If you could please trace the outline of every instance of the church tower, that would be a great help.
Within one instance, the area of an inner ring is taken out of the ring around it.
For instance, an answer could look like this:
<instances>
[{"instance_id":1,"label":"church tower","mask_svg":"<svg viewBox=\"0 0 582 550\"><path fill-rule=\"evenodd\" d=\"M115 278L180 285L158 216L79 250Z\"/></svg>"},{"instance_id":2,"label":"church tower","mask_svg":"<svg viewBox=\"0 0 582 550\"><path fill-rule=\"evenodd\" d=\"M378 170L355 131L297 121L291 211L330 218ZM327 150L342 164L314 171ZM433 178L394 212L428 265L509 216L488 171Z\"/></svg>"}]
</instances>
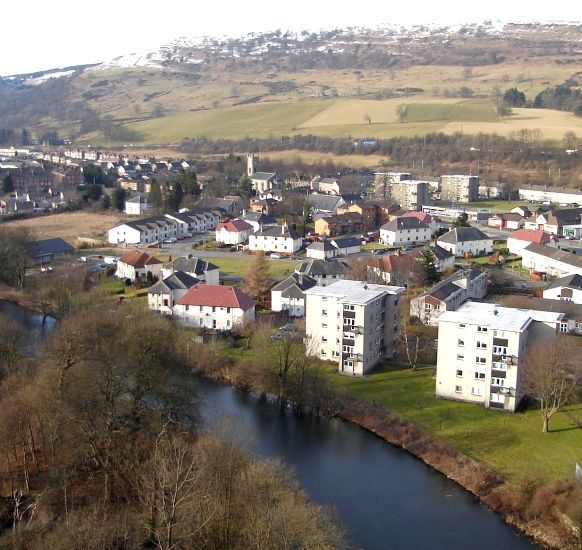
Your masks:
<instances>
[{"instance_id":1,"label":"church tower","mask_svg":"<svg viewBox=\"0 0 582 550\"><path fill-rule=\"evenodd\" d=\"M259 156L254 154L248 154L247 157L247 176L250 176L249 177L253 174L259 171Z\"/></svg>"}]
</instances>

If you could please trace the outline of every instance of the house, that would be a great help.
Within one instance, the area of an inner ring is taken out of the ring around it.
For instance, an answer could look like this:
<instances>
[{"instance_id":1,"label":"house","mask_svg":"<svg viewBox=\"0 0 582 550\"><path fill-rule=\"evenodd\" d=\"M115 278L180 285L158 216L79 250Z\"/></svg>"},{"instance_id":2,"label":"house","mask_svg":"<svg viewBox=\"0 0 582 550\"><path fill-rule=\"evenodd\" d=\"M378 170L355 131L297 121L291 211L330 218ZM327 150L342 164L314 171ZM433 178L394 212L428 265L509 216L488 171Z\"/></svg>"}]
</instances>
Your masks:
<instances>
[{"instance_id":1,"label":"house","mask_svg":"<svg viewBox=\"0 0 582 550\"><path fill-rule=\"evenodd\" d=\"M354 203L341 205L337 210L338 215L344 214L349 212L359 214L362 218L364 225L364 229L369 229L381 225L387 216L388 211L396 209L396 205L384 206L380 202L371 200L367 201L359 201Z\"/></svg>"},{"instance_id":2,"label":"house","mask_svg":"<svg viewBox=\"0 0 582 550\"><path fill-rule=\"evenodd\" d=\"M124 279L145 281L148 277L153 278L159 278L162 272L163 262L156 258L144 252L133 251L119 258L115 275L117 278Z\"/></svg>"},{"instance_id":3,"label":"house","mask_svg":"<svg viewBox=\"0 0 582 550\"><path fill-rule=\"evenodd\" d=\"M249 208L251 212L263 213L270 216L274 216L276 212L280 211L280 202L272 198L263 199L257 198L250 198L250 206Z\"/></svg>"},{"instance_id":4,"label":"house","mask_svg":"<svg viewBox=\"0 0 582 550\"><path fill-rule=\"evenodd\" d=\"M362 375L367 373L376 365L386 359L392 359L396 352L396 341L398 330L398 308L399 298L404 289L400 287L372 284L360 281L341 280L324 287L315 286L305 291L306 326L307 338L313 353L321 359L336 362L340 373L355 375Z\"/></svg>"},{"instance_id":5,"label":"house","mask_svg":"<svg viewBox=\"0 0 582 550\"><path fill-rule=\"evenodd\" d=\"M361 237L351 236L345 237L337 237L330 240L331 244L336 248L338 256L346 256L352 254L356 254L361 252Z\"/></svg>"},{"instance_id":6,"label":"house","mask_svg":"<svg viewBox=\"0 0 582 550\"><path fill-rule=\"evenodd\" d=\"M524 226L525 222L525 217L518 213L510 212L508 213L501 213L495 214L488 218L487 222L488 226L493 227L500 229L517 230Z\"/></svg>"},{"instance_id":7,"label":"house","mask_svg":"<svg viewBox=\"0 0 582 550\"><path fill-rule=\"evenodd\" d=\"M532 185L530 186L525 186L519 189L519 196L520 200L526 200L534 202L550 203L554 203L566 205L575 204L582 204L582 194L580 189L572 188L558 188L541 185Z\"/></svg>"},{"instance_id":8,"label":"house","mask_svg":"<svg viewBox=\"0 0 582 550\"><path fill-rule=\"evenodd\" d=\"M408 218L410 217L415 218L426 224L431 230L431 235L435 235L437 233L441 226L440 220L436 216L432 216L425 212L413 210L405 213L401 216L404 218Z\"/></svg>"},{"instance_id":9,"label":"house","mask_svg":"<svg viewBox=\"0 0 582 550\"><path fill-rule=\"evenodd\" d=\"M470 299L476 300L484 298L487 294L488 282L487 274L477 269L467 269L455 273L418 296L410 300L410 315L417 317L424 325L437 325L439 315L445 311L455 311L465 302Z\"/></svg>"},{"instance_id":10,"label":"house","mask_svg":"<svg viewBox=\"0 0 582 550\"><path fill-rule=\"evenodd\" d=\"M310 288L316 285L317 281L311 277L295 273L277 284L271 289L271 309L274 311L287 311L290 317L303 317L305 314L305 291Z\"/></svg>"},{"instance_id":11,"label":"house","mask_svg":"<svg viewBox=\"0 0 582 550\"><path fill-rule=\"evenodd\" d=\"M306 249L306 254L307 258L311 258L320 259L324 260L336 257L338 254L338 248L333 245L330 241L326 240L322 241L316 241L310 244Z\"/></svg>"},{"instance_id":12,"label":"house","mask_svg":"<svg viewBox=\"0 0 582 550\"><path fill-rule=\"evenodd\" d=\"M392 246L399 246L409 244L415 244L427 242L431 240L432 234L431 230L429 226L415 217L399 217L383 225L380 229L380 242Z\"/></svg>"},{"instance_id":13,"label":"house","mask_svg":"<svg viewBox=\"0 0 582 550\"><path fill-rule=\"evenodd\" d=\"M300 234L288 227L287 222L280 226L264 228L249 236L249 250L253 251L260 250L267 252L278 252L288 254L292 254L300 250L303 245L303 240Z\"/></svg>"},{"instance_id":14,"label":"house","mask_svg":"<svg viewBox=\"0 0 582 550\"><path fill-rule=\"evenodd\" d=\"M347 278L350 268L348 262L344 260L335 258L330 260L312 259L302 262L299 267L295 270L295 273L305 275L311 277L316 280L318 286L326 286L339 280Z\"/></svg>"},{"instance_id":15,"label":"house","mask_svg":"<svg viewBox=\"0 0 582 550\"><path fill-rule=\"evenodd\" d=\"M200 282L197 278L191 276L184 272L178 271L171 274L164 279L159 281L148 290L148 306L150 310L165 314L171 315L173 307L178 300L184 296L187 290Z\"/></svg>"},{"instance_id":16,"label":"house","mask_svg":"<svg viewBox=\"0 0 582 550\"><path fill-rule=\"evenodd\" d=\"M50 239L39 240L28 243L27 250L34 263L38 263L42 264L47 263L53 260L55 256L67 255L72 253L76 250L74 247L61 238L52 238Z\"/></svg>"},{"instance_id":17,"label":"house","mask_svg":"<svg viewBox=\"0 0 582 550\"><path fill-rule=\"evenodd\" d=\"M129 215L141 215L145 213L152 208L152 205L145 196L141 195L125 200L125 213Z\"/></svg>"},{"instance_id":18,"label":"house","mask_svg":"<svg viewBox=\"0 0 582 550\"><path fill-rule=\"evenodd\" d=\"M162 276L165 278L176 272L183 272L202 281L210 285L218 285L220 280L220 274L218 266L207 261L196 257L190 254L186 257L178 257L162 268Z\"/></svg>"},{"instance_id":19,"label":"house","mask_svg":"<svg viewBox=\"0 0 582 550\"><path fill-rule=\"evenodd\" d=\"M540 244L532 243L521 250L522 260L522 266L530 270L531 273L535 272L557 277L561 277L572 274L582 275L582 256Z\"/></svg>"},{"instance_id":20,"label":"house","mask_svg":"<svg viewBox=\"0 0 582 550\"><path fill-rule=\"evenodd\" d=\"M313 179L311 183L311 187L312 191L319 193L331 195L340 195L340 185L338 177L324 177L318 176Z\"/></svg>"},{"instance_id":21,"label":"house","mask_svg":"<svg viewBox=\"0 0 582 550\"><path fill-rule=\"evenodd\" d=\"M554 205L547 207L540 207L526 219L524 226L527 229L540 230L545 231L551 234L562 236L572 236L576 238L582 237L582 208L574 208L558 210Z\"/></svg>"},{"instance_id":22,"label":"house","mask_svg":"<svg viewBox=\"0 0 582 550\"><path fill-rule=\"evenodd\" d=\"M441 175L440 194L441 200L456 203L467 203L477 201L479 197L479 177L468 175Z\"/></svg>"},{"instance_id":23,"label":"house","mask_svg":"<svg viewBox=\"0 0 582 550\"><path fill-rule=\"evenodd\" d=\"M468 255L477 256L487 255L493 253L493 239L488 236L476 227L456 227L451 230L437 239L437 244L441 247L451 252L457 257L464 257Z\"/></svg>"},{"instance_id":24,"label":"house","mask_svg":"<svg viewBox=\"0 0 582 550\"><path fill-rule=\"evenodd\" d=\"M340 235L364 231L365 227L365 220L361 215L355 212L345 212L347 213L330 216L324 216L315 219L315 231L318 235L331 237L330 236Z\"/></svg>"},{"instance_id":25,"label":"house","mask_svg":"<svg viewBox=\"0 0 582 550\"><path fill-rule=\"evenodd\" d=\"M521 384L520 368L528 343L556 333L563 317L562 313L511 308L488 303L467 302L455 311L445 311L439 316L436 385L436 397L478 403L487 408L493 408L512 412L516 410L524 394Z\"/></svg>"},{"instance_id":26,"label":"house","mask_svg":"<svg viewBox=\"0 0 582 550\"><path fill-rule=\"evenodd\" d=\"M306 198L312 216L317 214L330 215L335 215L340 207L346 203L341 196L332 196L312 194Z\"/></svg>"},{"instance_id":27,"label":"house","mask_svg":"<svg viewBox=\"0 0 582 550\"><path fill-rule=\"evenodd\" d=\"M176 303L173 308L173 314L183 323L190 326L221 331L231 330L248 322L253 322L255 318L255 303L252 298L237 288L232 286L208 284L197 284L188 290Z\"/></svg>"},{"instance_id":28,"label":"house","mask_svg":"<svg viewBox=\"0 0 582 550\"><path fill-rule=\"evenodd\" d=\"M225 216L236 217L241 213L243 205L240 197L217 198L211 197L204 197L196 205L197 209L202 210L220 210Z\"/></svg>"},{"instance_id":29,"label":"house","mask_svg":"<svg viewBox=\"0 0 582 550\"><path fill-rule=\"evenodd\" d=\"M210 230L214 230L222 217L221 211L217 210L181 210L183 211L167 214L166 213L165 217L176 222L178 227L178 235L202 233Z\"/></svg>"},{"instance_id":30,"label":"house","mask_svg":"<svg viewBox=\"0 0 582 550\"><path fill-rule=\"evenodd\" d=\"M435 257L437 271L441 273L454 269L455 263L455 255L451 252L443 248L437 244L430 245L430 249Z\"/></svg>"},{"instance_id":31,"label":"house","mask_svg":"<svg viewBox=\"0 0 582 550\"><path fill-rule=\"evenodd\" d=\"M178 228L177 221L161 215L133 221L126 221L108 230L108 242L111 244L140 244L145 245L159 243L168 238L176 238L178 235Z\"/></svg>"},{"instance_id":32,"label":"house","mask_svg":"<svg viewBox=\"0 0 582 550\"><path fill-rule=\"evenodd\" d=\"M525 229L520 229L508 235L507 244L509 252L513 254L520 255L523 249L530 244L534 243L556 248L558 244L558 238L554 235L539 230Z\"/></svg>"},{"instance_id":33,"label":"house","mask_svg":"<svg viewBox=\"0 0 582 550\"><path fill-rule=\"evenodd\" d=\"M253 229L253 232L257 232L263 228L277 226L277 220L273 217L267 214L260 212L251 212L243 210L242 215L238 219L243 221L251 225Z\"/></svg>"},{"instance_id":34,"label":"house","mask_svg":"<svg viewBox=\"0 0 582 550\"><path fill-rule=\"evenodd\" d=\"M543 292L543 298L545 299L560 300L572 302L576 304L582 304L582 275L578 274L573 274L554 280Z\"/></svg>"},{"instance_id":35,"label":"house","mask_svg":"<svg viewBox=\"0 0 582 550\"><path fill-rule=\"evenodd\" d=\"M367 271L369 280L383 284L389 284L407 287L411 278L415 272L417 260L421 257L422 249L417 248L405 254L399 251L393 255L382 255L368 261L367 266Z\"/></svg>"},{"instance_id":36,"label":"house","mask_svg":"<svg viewBox=\"0 0 582 550\"><path fill-rule=\"evenodd\" d=\"M219 223L216 228L216 241L225 244L238 244L246 242L253 231L253 226L242 220L236 219L227 222Z\"/></svg>"},{"instance_id":37,"label":"house","mask_svg":"<svg viewBox=\"0 0 582 550\"><path fill-rule=\"evenodd\" d=\"M506 296L507 304L502 304L523 309L529 309L533 310L559 313L564 314L559 324L559 330L561 333L575 335L582 335L582 305L573 302L560 299L553 299L539 298L528 296Z\"/></svg>"}]
</instances>

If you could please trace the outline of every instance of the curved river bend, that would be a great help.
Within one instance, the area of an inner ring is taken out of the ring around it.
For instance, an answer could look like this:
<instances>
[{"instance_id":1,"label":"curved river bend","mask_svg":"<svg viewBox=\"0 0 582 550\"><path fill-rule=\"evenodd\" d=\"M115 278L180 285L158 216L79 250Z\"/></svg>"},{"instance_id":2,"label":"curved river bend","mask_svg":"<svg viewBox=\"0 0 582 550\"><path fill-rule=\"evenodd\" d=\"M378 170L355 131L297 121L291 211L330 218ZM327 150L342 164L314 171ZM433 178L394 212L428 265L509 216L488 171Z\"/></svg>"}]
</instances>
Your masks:
<instances>
[{"instance_id":1,"label":"curved river bend","mask_svg":"<svg viewBox=\"0 0 582 550\"><path fill-rule=\"evenodd\" d=\"M473 550L534 549L535 545L508 526L496 515L477 502L470 493L431 469L401 449L389 445L371 433L341 420L307 416L299 417L289 411L280 412L275 406L257 399L252 395L200 377L198 383L202 420L207 428L215 430L261 457L279 457L292 467L301 486L313 500L334 510L348 533L349 541L354 547L368 550L401 549L469 549ZM0 301L0 313L8 317L29 334L29 345L33 350L55 326L53 318L43 325L42 316L13 304Z\"/></svg>"}]
</instances>

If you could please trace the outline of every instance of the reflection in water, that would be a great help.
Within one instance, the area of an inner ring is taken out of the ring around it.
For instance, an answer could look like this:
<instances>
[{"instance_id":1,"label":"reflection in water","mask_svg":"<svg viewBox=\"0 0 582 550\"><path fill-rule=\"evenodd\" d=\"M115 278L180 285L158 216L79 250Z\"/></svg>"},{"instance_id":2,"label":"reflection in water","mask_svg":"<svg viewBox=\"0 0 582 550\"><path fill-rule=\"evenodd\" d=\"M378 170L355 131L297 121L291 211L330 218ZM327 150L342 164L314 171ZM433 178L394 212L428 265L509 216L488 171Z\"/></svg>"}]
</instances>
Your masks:
<instances>
[{"instance_id":1,"label":"reflection in water","mask_svg":"<svg viewBox=\"0 0 582 550\"><path fill-rule=\"evenodd\" d=\"M33 311L20 307L19 305L4 301L0 301L0 314L13 322L23 330L26 334L25 340L27 351L32 353L37 350L40 345L54 329L56 323L55 319L48 316L43 324L43 315Z\"/></svg>"}]
</instances>

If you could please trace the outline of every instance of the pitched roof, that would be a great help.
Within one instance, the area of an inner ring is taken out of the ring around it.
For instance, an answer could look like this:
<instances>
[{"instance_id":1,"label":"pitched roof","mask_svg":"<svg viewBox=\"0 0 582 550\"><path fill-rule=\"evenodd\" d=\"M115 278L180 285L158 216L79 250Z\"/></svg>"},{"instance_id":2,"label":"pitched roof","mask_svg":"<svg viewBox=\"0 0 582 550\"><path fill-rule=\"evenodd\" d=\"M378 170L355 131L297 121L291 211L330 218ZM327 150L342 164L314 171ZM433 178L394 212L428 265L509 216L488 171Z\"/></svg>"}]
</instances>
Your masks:
<instances>
[{"instance_id":1,"label":"pitched roof","mask_svg":"<svg viewBox=\"0 0 582 550\"><path fill-rule=\"evenodd\" d=\"M222 307L239 308L245 311L255 306L255 303L252 298L234 286L198 284L188 290L188 291L177 303L177 305L186 305L203 306Z\"/></svg>"},{"instance_id":2,"label":"pitched roof","mask_svg":"<svg viewBox=\"0 0 582 550\"><path fill-rule=\"evenodd\" d=\"M262 212L248 212L248 211L238 218L241 220L255 222L266 225L277 225L277 220L273 217Z\"/></svg>"},{"instance_id":3,"label":"pitched roof","mask_svg":"<svg viewBox=\"0 0 582 550\"><path fill-rule=\"evenodd\" d=\"M313 277L324 275L341 275L347 273L349 269L349 265L346 261L339 259L324 260L320 259L310 259L310 260L302 262L295 272Z\"/></svg>"},{"instance_id":4,"label":"pitched roof","mask_svg":"<svg viewBox=\"0 0 582 550\"><path fill-rule=\"evenodd\" d=\"M578 274L571 274L564 277L557 279L550 284L546 289L547 290L555 288L567 287L582 290L582 276Z\"/></svg>"},{"instance_id":5,"label":"pitched roof","mask_svg":"<svg viewBox=\"0 0 582 550\"><path fill-rule=\"evenodd\" d=\"M228 232L239 232L251 230L253 229L253 226L245 221L243 220L235 219L223 223L219 223L216 227L216 231L219 231L224 228Z\"/></svg>"},{"instance_id":6,"label":"pitched roof","mask_svg":"<svg viewBox=\"0 0 582 550\"><path fill-rule=\"evenodd\" d=\"M493 240L479 229L475 227L457 227L450 230L450 231L438 238L438 242L452 243L452 244L460 242L483 240Z\"/></svg>"},{"instance_id":7,"label":"pitched roof","mask_svg":"<svg viewBox=\"0 0 582 550\"><path fill-rule=\"evenodd\" d=\"M200 283L199 279L193 277L186 273L181 271L177 271L152 286L147 292L151 294L157 294L178 289L185 289L190 288L196 284Z\"/></svg>"},{"instance_id":8,"label":"pitched roof","mask_svg":"<svg viewBox=\"0 0 582 550\"><path fill-rule=\"evenodd\" d=\"M139 231L148 228L164 226L176 224L176 221L169 219L162 215L154 216L137 220L127 221L123 222L121 225L125 224L130 227Z\"/></svg>"},{"instance_id":9,"label":"pitched roof","mask_svg":"<svg viewBox=\"0 0 582 550\"><path fill-rule=\"evenodd\" d=\"M337 248L342 248L361 247L361 238L353 236L347 236L345 237L338 237L331 240L331 243Z\"/></svg>"},{"instance_id":10,"label":"pitched roof","mask_svg":"<svg viewBox=\"0 0 582 550\"><path fill-rule=\"evenodd\" d=\"M395 231L415 229L428 229L427 224L415 217L407 217L401 216L390 221L383 225L381 229L389 231Z\"/></svg>"},{"instance_id":11,"label":"pitched roof","mask_svg":"<svg viewBox=\"0 0 582 550\"><path fill-rule=\"evenodd\" d=\"M430 215L425 212L417 211L408 211L402 215L403 218L407 218L411 217L416 218L421 221L427 224L431 223L433 220L433 216Z\"/></svg>"},{"instance_id":12,"label":"pitched roof","mask_svg":"<svg viewBox=\"0 0 582 550\"><path fill-rule=\"evenodd\" d=\"M307 250L324 251L331 251L335 250L335 247L327 240L323 241L315 241L310 244L307 248Z\"/></svg>"},{"instance_id":13,"label":"pitched roof","mask_svg":"<svg viewBox=\"0 0 582 550\"><path fill-rule=\"evenodd\" d=\"M320 195L312 194L307 197L307 202L310 207L315 210L319 210L329 212L333 211L343 199L341 196Z\"/></svg>"},{"instance_id":14,"label":"pitched roof","mask_svg":"<svg viewBox=\"0 0 582 550\"><path fill-rule=\"evenodd\" d=\"M32 257L36 257L48 255L67 253L75 250L73 246L72 246L61 238L53 238L51 239L39 240L29 243L27 247L28 252Z\"/></svg>"},{"instance_id":15,"label":"pitched roof","mask_svg":"<svg viewBox=\"0 0 582 550\"><path fill-rule=\"evenodd\" d=\"M469 282L481 277L486 276L484 272L474 268L458 271L447 278L430 288L418 297L431 296L441 301L445 300L453 294L465 288L463 284L458 284L458 281L467 278Z\"/></svg>"},{"instance_id":16,"label":"pitched roof","mask_svg":"<svg viewBox=\"0 0 582 550\"><path fill-rule=\"evenodd\" d=\"M435 244L430 246L430 248L437 260L443 260L451 257L455 257L453 253L443 248L437 244Z\"/></svg>"},{"instance_id":17,"label":"pitched roof","mask_svg":"<svg viewBox=\"0 0 582 550\"><path fill-rule=\"evenodd\" d=\"M256 180L267 181L275 177L277 173L259 172L255 172L248 177L252 180Z\"/></svg>"},{"instance_id":18,"label":"pitched roof","mask_svg":"<svg viewBox=\"0 0 582 550\"><path fill-rule=\"evenodd\" d=\"M169 266L174 272L181 271L188 273L194 273L198 275L202 275L208 271L216 270L219 267L205 260L195 257L178 257L169 264Z\"/></svg>"},{"instance_id":19,"label":"pitched roof","mask_svg":"<svg viewBox=\"0 0 582 550\"><path fill-rule=\"evenodd\" d=\"M578 320L582 320L582 304L578 304L569 301L530 297L531 296L513 296L506 298L512 307L516 307L529 310L550 312L563 313L566 319Z\"/></svg>"},{"instance_id":20,"label":"pitched roof","mask_svg":"<svg viewBox=\"0 0 582 550\"><path fill-rule=\"evenodd\" d=\"M262 229L258 231L253 235L258 236L265 236L285 238L290 238L294 240L301 238L301 235L292 229L285 225L281 226L270 226L266 228Z\"/></svg>"},{"instance_id":21,"label":"pitched roof","mask_svg":"<svg viewBox=\"0 0 582 550\"><path fill-rule=\"evenodd\" d=\"M511 233L508 238L520 240L530 242L530 243L545 244L557 239L549 234L543 231L539 230L523 229L519 229Z\"/></svg>"},{"instance_id":22,"label":"pitched roof","mask_svg":"<svg viewBox=\"0 0 582 550\"><path fill-rule=\"evenodd\" d=\"M137 251L133 251L121 257L118 261L125 264L130 265L137 269L143 268L148 265L161 264L164 263L156 258L144 252Z\"/></svg>"},{"instance_id":23,"label":"pitched roof","mask_svg":"<svg viewBox=\"0 0 582 550\"><path fill-rule=\"evenodd\" d=\"M295 273L277 284L272 289L272 291L281 291L281 297L299 299L304 298L304 291L316 285L317 281L309 276Z\"/></svg>"},{"instance_id":24,"label":"pitched roof","mask_svg":"<svg viewBox=\"0 0 582 550\"><path fill-rule=\"evenodd\" d=\"M541 244L531 243L522 250L537 254L567 264L574 266L578 268L582 268L582 256L561 250L557 248L545 246Z\"/></svg>"}]
</instances>

